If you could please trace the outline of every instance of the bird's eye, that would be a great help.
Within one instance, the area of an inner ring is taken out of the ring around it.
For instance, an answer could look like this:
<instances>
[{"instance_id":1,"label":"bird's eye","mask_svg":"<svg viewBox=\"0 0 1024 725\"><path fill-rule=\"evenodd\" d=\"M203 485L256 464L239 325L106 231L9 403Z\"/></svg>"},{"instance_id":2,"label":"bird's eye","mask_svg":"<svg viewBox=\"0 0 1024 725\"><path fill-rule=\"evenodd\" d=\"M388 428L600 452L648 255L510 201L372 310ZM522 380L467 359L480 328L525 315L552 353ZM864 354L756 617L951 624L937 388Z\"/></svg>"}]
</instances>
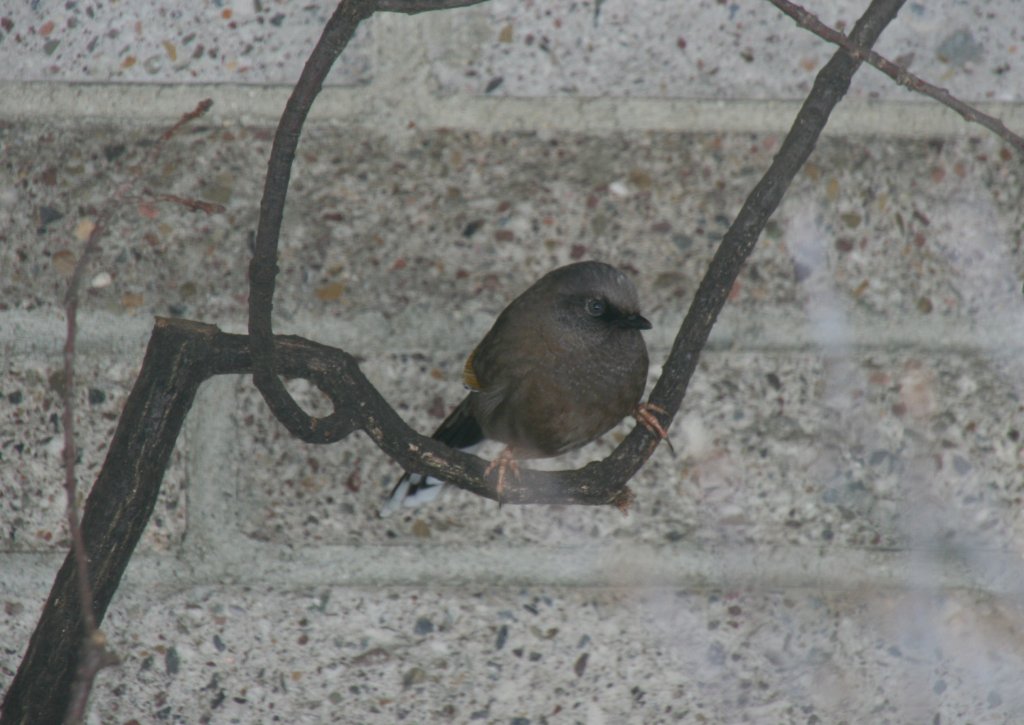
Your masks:
<instances>
[{"instance_id":1,"label":"bird's eye","mask_svg":"<svg viewBox=\"0 0 1024 725\"><path fill-rule=\"evenodd\" d=\"M597 298L593 298L586 301L586 310L588 314L594 317L600 317L605 313L606 307L604 300Z\"/></svg>"}]
</instances>

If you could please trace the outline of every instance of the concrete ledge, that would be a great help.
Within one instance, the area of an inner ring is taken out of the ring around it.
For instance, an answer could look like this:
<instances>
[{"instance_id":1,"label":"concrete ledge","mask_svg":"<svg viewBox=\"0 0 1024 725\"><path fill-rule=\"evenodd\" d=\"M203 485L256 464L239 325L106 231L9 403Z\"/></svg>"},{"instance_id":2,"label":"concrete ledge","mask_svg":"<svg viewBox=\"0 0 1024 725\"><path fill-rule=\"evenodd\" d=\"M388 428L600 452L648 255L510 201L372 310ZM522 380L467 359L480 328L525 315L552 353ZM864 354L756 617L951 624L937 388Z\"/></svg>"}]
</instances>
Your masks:
<instances>
[{"instance_id":1,"label":"concrete ledge","mask_svg":"<svg viewBox=\"0 0 1024 725\"><path fill-rule=\"evenodd\" d=\"M358 587L430 586L435 587L497 587L660 588L688 590L749 591L812 590L826 592L863 591L879 592L977 590L1015 598L1024 592L1019 556L995 550L952 551L935 548L892 550L837 548L694 545L690 543L659 546L623 544L580 547L520 546L329 546L300 550L248 541L211 553L210 557L184 560L173 556L143 555L133 558L122 587L127 591L155 592L213 585L244 586L256 581L284 589L323 586ZM63 559L60 555L0 555L5 575L0 592L23 595L30 590L48 588Z\"/></svg>"},{"instance_id":2,"label":"concrete ledge","mask_svg":"<svg viewBox=\"0 0 1024 725\"><path fill-rule=\"evenodd\" d=\"M801 104L794 101L736 101L593 97L503 98L433 94L424 89L402 85L323 89L310 115L310 122L362 126L400 135L413 129L448 128L486 132L551 130L585 134L615 131L645 131L779 133L787 131ZM207 97L215 101L208 118L216 123L276 124L291 90L288 86L207 85L165 85L98 83L8 82L0 84L6 103L5 117L12 120L43 119L56 122L172 122ZM971 136L990 134L986 129L966 122L954 112L921 96L912 101L843 102L824 130L826 136L874 135L894 137ZM1024 130L1024 105L1009 103L980 104L981 110L1002 119L1010 129Z\"/></svg>"},{"instance_id":3,"label":"concrete ledge","mask_svg":"<svg viewBox=\"0 0 1024 725\"><path fill-rule=\"evenodd\" d=\"M875 351L964 352L973 351L1010 354L1024 349L1024 339L1020 338L1021 321L1016 314L989 317L984 325L973 325L964 320L952 321L939 318L887 319L860 312L851 312L837 325L824 331L781 310L766 309L754 315L727 306L713 331L706 351L824 352L867 353ZM401 311L386 320L374 312L359 312L346 319L320 319L303 316L275 323L277 334L295 334L342 348L353 354L387 354L414 350L425 353L444 353L471 349L490 322L490 318L452 328L449 337L439 338L435 330L419 323L425 316L442 315L444 311L421 308ZM0 313L0 342L10 354L60 355L66 329L64 321L49 315L15 311ZM84 354L107 351L113 341L119 347L147 344L153 321L100 313L81 313L79 350ZM646 335L653 362L667 355L686 309L648 315L655 327ZM226 332L245 334L247 326L244 320L202 319Z\"/></svg>"}]
</instances>

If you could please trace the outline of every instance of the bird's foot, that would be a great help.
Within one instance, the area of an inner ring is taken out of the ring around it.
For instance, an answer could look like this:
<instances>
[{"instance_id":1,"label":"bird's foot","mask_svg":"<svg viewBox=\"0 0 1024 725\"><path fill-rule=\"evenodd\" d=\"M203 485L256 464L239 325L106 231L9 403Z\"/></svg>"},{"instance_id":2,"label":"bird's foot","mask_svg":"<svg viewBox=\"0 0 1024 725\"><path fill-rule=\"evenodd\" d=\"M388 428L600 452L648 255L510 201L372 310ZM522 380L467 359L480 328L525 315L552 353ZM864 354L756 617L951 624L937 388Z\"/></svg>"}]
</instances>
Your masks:
<instances>
[{"instance_id":1,"label":"bird's foot","mask_svg":"<svg viewBox=\"0 0 1024 725\"><path fill-rule=\"evenodd\" d=\"M484 475L485 478L489 477L497 469L496 488L497 500L500 508L503 501L503 496L505 485L505 477L507 472L511 472L512 476L517 479L519 475L519 468L518 463L511 448L506 448L494 459L489 464L485 470Z\"/></svg>"},{"instance_id":2,"label":"bird's foot","mask_svg":"<svg viewBox=\"0 0 1024 725\"><path fill-rule=\"evenodd\" d=\"M666 430L655 414L667 415L667 411L661 406L651 403L639 403L634 410L633 417L650 432L659 438L659 440L664 440L673 456L675 456L675 452Z\"/></svg>"},{"instance_id":3,"label":"bird's foot","mask_svg":"<svg viewBox=\"0 0 1024 725\"><path fill-rule=\"evenodd\" d=\"M611 504L617 508L624 516L628 516L629 510L632 504L635 500L635 495L629 487L626 486L612 499Z\"/></svg>"}]
</instances>

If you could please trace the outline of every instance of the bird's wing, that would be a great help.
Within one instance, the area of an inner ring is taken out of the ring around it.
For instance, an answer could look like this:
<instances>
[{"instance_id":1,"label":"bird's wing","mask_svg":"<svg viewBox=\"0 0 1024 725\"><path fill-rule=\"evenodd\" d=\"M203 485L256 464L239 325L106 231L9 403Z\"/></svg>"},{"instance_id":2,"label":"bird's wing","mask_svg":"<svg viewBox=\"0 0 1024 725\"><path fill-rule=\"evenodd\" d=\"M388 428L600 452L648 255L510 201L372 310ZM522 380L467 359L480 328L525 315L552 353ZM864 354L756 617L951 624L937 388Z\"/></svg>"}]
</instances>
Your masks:
<instances>
[{"instance_id":1,"label":"bird's wing","mask_svg":"<svg viewBox=\"0 0 1024 725\"><path fill-rule=\"evenodd\" d=\"M473 415L470 404L470 396L467 396L440 425L431 437L451 447L462 449L475 445L484 438L479 423Z\"/></svg>"},{"instance_id":2,"label":"bird's wing","mask_svg":"<svg viewBox=\"0 0 1024 725\"><path fill-rule=\"evenodd\" d=\"M463 381L466 387L473 391L478 391L483 390L474 367L474 360L477 350L475 349L466 360L463 371Z\"/></svg>"}]
</instances>

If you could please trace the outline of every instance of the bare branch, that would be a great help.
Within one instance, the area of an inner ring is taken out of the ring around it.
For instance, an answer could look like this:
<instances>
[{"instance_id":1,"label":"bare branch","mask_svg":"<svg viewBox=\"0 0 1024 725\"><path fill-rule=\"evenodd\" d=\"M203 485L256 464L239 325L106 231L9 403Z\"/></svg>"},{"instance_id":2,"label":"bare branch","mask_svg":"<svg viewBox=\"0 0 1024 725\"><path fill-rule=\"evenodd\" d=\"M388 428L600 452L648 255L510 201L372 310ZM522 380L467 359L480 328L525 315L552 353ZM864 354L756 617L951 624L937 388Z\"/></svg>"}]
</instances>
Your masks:
<instances>
[{"instance_id":1,"label":"bare branch","mask_svg":"<svg viewBox=\"0 0 1024 725\"><path fill-rule=\"evenodd\" d=\"M148 189L144 190L145 195L156 201L160 201L179 205L191 211L199 211L209 214L223 213L227 207L218 203L205 201L198 199L183 197L174 194L166 193L156 193Z\"/></svg>"},{"instance_id":2,"label":"bare branch","mask_svg":"<svg viewBox=\"0 0 1024 725\"><path fill-rule=\"evenodd\" d=\"M796 21L798 25L812 32L827 41L842 47L853 57L866 62L887 75L901 85L930 97L955 111L968 122L976 123L988 129L1012 145L1019 153L1024 154L1024 139L1008 129L1003 122L956 98L945 89L936 86L920 78L903 67L864 47L820 21L814 14L788 0L768 0L774 5Z\"/></svg>"},{"instance_id":3,"label":"bare branch","mask_svg":"<svg viewBox=\"0 0 1024 725\"><path fill-rule=\"evenodd\" d=\"M253 381L274 414L292 434L307 442L330 443L344 438L354 429L345 423L338 409L325 419L313 419L296 403L274 371L272 313L277 266L277 251L292 163L305 119L333 64L353 35L360 22L371 15L377 7L376 0L342 0L328 22L303 70L287 103L275 134L269 161L250 268L249 330L254 357Z\"/></svg>"},{"instance_id":4,"label":"bare branch","mask_svg":"<svg viewBox=\"0 0 1024 725\"><path fill-rule=\"evenodd\" d=\"M169 326L159 319L153 331L142 367L124 407L102 467L86 501L81 526L94 598L90 607L84 607L76 580L76 552L69 552L55 578L50 593L17 672L4 695L0 718L3 725L61 722L70 709L75 712L71 691L80 703L88 694L86 679L105 663L94 640L83 648L85 610L91 612L100 624L154 509L164 473L199 384L207 377L205 371L215 366L210 363L212 327L200 325Z\"/></svg>"},{"instance_id":5,"label":"bare branch","mask_svg":"<svg viewBox=\"0 0 1024 725\"><path fill-rule=\"evenodd\" d=\"M83 645L71 692L71 697L67 712L63 721L66 725L83 722L85 711L89 696L97 675L104 668L120 665L120 660L116 654L107 649L107 640L102 631L94 628Z\"/></svg>"},{"instance_id":6,"label":"bare branch","mask_svg":"<svg viewBox=\"0 0 1024 725\"><path fill-rule=\"evenodd\" d=\"M186 113L172 126L163 132L161 138L161 142L165 142L169 140L181 130L185 125L207 113L213 104L212 99L202 99L193 110ZM151 152L151 160L155 160L158 156L161 148L157 148Z\"/></svg>"},{"instance_id":7,"label":"bare branch","mask_svg":"<svg viewBox=\"0 0 1024 725\"><path fill-rule=\"evenodd\" d=\"M846 93L860 62L841 49L822 68L769 169L748 196L735 220L726 233L701 283L673 344L672 350L649 401L667 410L670 420L677 413L701 351L737 277L766 223L781 201L793 178L810 155L833 109ZM902 6L905 0L874 0L854 28L850 36L860 45L871 46ZM642 426L637 426L627 439L647 433Z\"/></svg>"}]
</instances>

